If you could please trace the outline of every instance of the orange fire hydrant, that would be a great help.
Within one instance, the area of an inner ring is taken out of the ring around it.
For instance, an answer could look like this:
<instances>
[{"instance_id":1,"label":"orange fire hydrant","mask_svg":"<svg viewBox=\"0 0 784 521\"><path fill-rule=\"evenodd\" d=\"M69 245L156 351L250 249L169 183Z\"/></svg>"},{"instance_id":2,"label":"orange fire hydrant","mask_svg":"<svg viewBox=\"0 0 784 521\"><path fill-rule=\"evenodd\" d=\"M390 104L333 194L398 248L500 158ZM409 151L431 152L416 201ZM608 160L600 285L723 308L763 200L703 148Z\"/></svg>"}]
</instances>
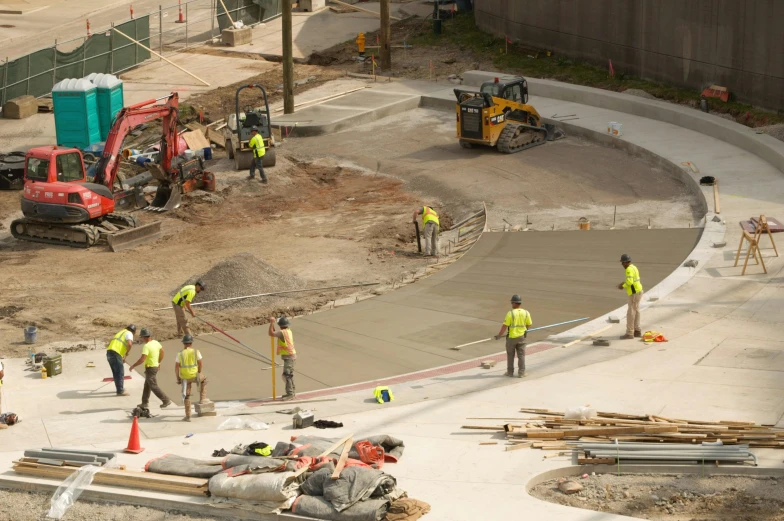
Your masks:
<instances>
[{"instance_id":1,"label":"orange fire hydrant","mask_svg":"<svg viewBox=\"0 0 784 521\"><path fill-rule=\"evenodd\" d=\"M360 57L365 55L365 53L366 37L365 37L364 33L360 33L355 41L356 45L357 44Z\"/></svg>"}]
</instances>

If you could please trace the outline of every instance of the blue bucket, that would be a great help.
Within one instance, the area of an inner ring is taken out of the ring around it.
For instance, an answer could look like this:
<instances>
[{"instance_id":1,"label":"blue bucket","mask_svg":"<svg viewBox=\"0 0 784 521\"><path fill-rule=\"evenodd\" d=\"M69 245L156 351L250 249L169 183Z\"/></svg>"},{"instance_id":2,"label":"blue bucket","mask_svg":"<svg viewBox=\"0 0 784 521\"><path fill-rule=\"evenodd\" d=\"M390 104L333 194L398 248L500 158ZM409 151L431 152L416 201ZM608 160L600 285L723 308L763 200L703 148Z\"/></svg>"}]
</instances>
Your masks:
<instances>
[{"instance_id":1,"label":"blue bucket","mask_svg":"<svg viewBox=\"0 0 784 521\"><path fill-rule=\"evenodd\" d=\"M203 156L205 160L211 160L212 158L212 148L210 147L205 147L203 150Z\"/></svg>"},{"instance_id":2,"label":"blue bucket","mask_svg":"<svg viewBox=\"0 0 784 521\"><path fill-rule=\"evenodd\" d=\"M138 157L137 155L135 160L136 164L140 166L144 166L146 162L151 162L151 159L147 157L139 155Z\"/></svg>"},{"instance_id":3,"label":"blue bucket","mask_svg":"<svg viewBox=\"0 0 784 521\"><path fill-rule=\"evenodd\" d=\"M29 326L24 329L24 338L26 344L32 344L36 343L37 332L37 328L34 326Z\"/></svg>"}]
</instances>

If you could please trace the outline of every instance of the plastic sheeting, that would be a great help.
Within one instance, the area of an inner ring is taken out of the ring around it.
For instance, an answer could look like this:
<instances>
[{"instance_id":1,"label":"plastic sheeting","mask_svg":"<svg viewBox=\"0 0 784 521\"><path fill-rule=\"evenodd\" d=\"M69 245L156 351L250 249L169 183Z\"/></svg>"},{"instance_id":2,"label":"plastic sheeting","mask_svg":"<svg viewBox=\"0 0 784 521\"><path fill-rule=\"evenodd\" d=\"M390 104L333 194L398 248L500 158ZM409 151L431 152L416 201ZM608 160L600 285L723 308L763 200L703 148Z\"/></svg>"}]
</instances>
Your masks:
<instances>
[{"instance_id":1,"label":"plastic sheeting","mask_svg":"<svg viewBox=\"0 0 784 521\"><path fill-rule=\"evenodd\" d=\"M61 519L77 500L85 489L92 483L95 474L106 468L116 468L119 466L116 456L102 466L90 465L86 465L80 468L63 481L56 491L51 500L50 509L47 514L47 517L55 519Z\"/></svg>"},{"instance_id":2,"label":"plastic sheeting","mask_svg":"<svg viewBox=\"0 0 784 521\"><path fill-rule=\"evenodd\" d=\"M339 513L327 500L319 496L301 495L294 502L291 508L291 512L299 516L309 517L319 519L331 521L380 521L384 519L388 510L390 504L388 500L372 500L363 501Z\"/></svg>"}]
</instances>

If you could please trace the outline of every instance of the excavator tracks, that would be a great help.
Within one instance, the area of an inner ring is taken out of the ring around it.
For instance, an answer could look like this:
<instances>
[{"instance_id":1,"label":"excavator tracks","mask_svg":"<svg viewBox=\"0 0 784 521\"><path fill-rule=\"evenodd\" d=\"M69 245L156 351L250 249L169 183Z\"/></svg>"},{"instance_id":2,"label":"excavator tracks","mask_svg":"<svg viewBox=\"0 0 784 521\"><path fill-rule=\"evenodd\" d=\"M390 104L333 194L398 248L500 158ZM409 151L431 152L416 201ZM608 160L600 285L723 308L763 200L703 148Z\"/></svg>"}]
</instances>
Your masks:
<instances>
[{"instance_id":1,"label":"excavator tracks","mask_svg":"<svg viewBox=\"0 0 784 521\"><path fill-rule=\"evenodd\" d=\"M548 138L548 130L544 127L539 127L508 121L505 126L500 135L496 145L500 152L509 154L518 152L547 143Z\"/></svg>"},{"instance_id":2,"label":"excavator tracks","mask_svg":"<svg viewBox=\"0 0 784 521\"><path fill-rule=\"evenodd\" d=\"M95 245L101 236L97 227L87 224L77 224L73 225L41 223L27 219L19 219L12 222L10 228L12 234L16 239L42 243L87 248Z\"/></svg>"}]
</instances>

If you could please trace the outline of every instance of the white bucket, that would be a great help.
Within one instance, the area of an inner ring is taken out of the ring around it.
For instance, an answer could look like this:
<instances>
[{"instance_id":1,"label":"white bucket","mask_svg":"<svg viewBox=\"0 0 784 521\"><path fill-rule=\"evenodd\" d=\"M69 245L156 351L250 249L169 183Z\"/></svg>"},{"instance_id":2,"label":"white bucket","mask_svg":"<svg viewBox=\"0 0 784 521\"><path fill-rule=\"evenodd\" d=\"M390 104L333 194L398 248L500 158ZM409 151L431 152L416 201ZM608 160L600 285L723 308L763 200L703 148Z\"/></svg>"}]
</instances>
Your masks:
<instances>
[{"instance_id":1,"label":"white bucket","mask_svg":"<svg viewBox=\"0 0 784 521\"><path fill-rule=\"evenodd\" d=\"M612 128L611 133L612 135L617 137L622 135L622 125L621 123L613 122L612 124Z\"/></svg>"},{"instance_id":2,"label":"white bucket","mask_svg":"<svg viewBox=\"0 0 784 521\"><path fill-rule=\"evenodd\" d=\"M616 122L608 122L607 127L607 133L611 135L612 135L613 131L613 126L617 124Z\"/></svg>"}]
</instances>

